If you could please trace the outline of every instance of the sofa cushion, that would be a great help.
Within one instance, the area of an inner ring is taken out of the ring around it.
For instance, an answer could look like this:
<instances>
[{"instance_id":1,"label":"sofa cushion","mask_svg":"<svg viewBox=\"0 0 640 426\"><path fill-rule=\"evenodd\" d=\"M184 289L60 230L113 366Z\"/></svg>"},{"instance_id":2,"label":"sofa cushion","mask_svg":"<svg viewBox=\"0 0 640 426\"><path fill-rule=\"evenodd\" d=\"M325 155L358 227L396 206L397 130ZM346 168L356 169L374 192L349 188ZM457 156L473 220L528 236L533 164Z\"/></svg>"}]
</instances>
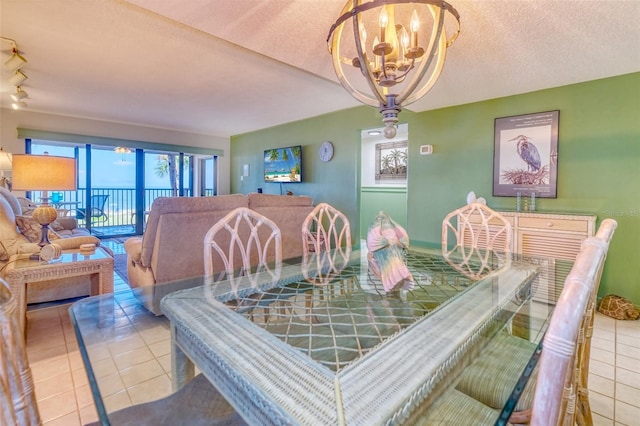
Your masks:
<instances>
[{"instance_id":1,"label":"sofa cushion","mask_svg":"<svg viewBox=\"0 0 640 426\"><path fill-rule=\"evenodd\" d=\"M42 234L42 227L33 217L29 216L16 216L15 221L16 224L20 230L21 233L31 242L39 242L41 238ZM55 240L61 238L59 234L50 228L48 233L49 240Z\"/></svg>"},{"instance_id":2,"label":"sofa cushion","mask_svg":"<svg viewBox=\"0 0 640 426\"><path fill-rule=\"evenodd\" d=\"M170 245L164 249L170 249L172 245L176 248L180 246L182 242L176 240L187 239L189 244L194 245L202 251L205 231L190 232L191 224L189 218L192 214L200 213L211 214L214 219L208 220L199 216L198 220L201 225L203 220L210 227L227 213L238 207L248 207L248 198L242 194L234 194L209 197L159 197L154 200L148 219L142 243L142 249L140 257L140 263L147 267L152 265L152 255L158 260L158 253L154 253L155 247L164 247L165 243ZM175 221L165 224L165 230L169 233L163 237L173 241L156 241L160 218L170 214L181 214L181 225ZM185 253L175 249L174 253L178 253L184 258ZM201 269L198 273L202 274L205 270ZM200 259L202 259L202 253L200 253ZM187 216L187 221L183 220ZM188 253L193 252L189 249Z\"/></svg>"},{"instance_id":3,"label":"sofa cushion","mask_svg":"<svg viewBox=\"0 0 640 426\"><path fill-rule=\"evenodd\" d=\"M308 196L286 196L284 197L280 195L257 193L251 193L248 195L249 205L248 207L254 210L261 207L282 207L305 206L313 206L313 199Z\"/></svg>"},{"instance_id":4,"label":"sofa cushion","mask_svg":"<svg viewBox=\"0 0 640 426\"><path fill-rule=\"evenodd\" d=\"M299 257L303 255L302 233L302 225L308 214L313 211L313 205L307 206L294 206L272 207L259 207L252 209L273 221L277 225L281 232L282 240L282 259L289 259ZM281 199L290 198L294 197L280 196Z\"/></svg>"}]
</instances>

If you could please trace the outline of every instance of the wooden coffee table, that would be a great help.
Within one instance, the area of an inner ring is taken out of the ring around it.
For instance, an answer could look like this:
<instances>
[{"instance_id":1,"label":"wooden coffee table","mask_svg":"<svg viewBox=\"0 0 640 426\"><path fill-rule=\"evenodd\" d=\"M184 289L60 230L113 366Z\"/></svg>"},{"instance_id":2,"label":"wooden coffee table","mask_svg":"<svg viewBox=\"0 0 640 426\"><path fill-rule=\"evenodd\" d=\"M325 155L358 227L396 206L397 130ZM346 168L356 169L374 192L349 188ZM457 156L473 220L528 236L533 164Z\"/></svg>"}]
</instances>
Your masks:
<instances>
[{"instance_id":1,"label":"wooden coffee table","mask_svg":"<svg viewBox=\"0 0 640 426\"><path fill-rule=\"evenodd\" d=\"M114 263L113 258L101 248L97 248L93 253L89 254L82 253L78 250L65 250L60 259L52 261L30 260L28 255L18 254L11 257L7 265L4 277L9 284L12 293L17 301L21 328L26 339L26 326L27 288L29 283L49 281L57 279L88 275L90 276L90 295L113 293L114 285ZM59 282L54 285L61 286Z\"/></svg>"}]
</instances>

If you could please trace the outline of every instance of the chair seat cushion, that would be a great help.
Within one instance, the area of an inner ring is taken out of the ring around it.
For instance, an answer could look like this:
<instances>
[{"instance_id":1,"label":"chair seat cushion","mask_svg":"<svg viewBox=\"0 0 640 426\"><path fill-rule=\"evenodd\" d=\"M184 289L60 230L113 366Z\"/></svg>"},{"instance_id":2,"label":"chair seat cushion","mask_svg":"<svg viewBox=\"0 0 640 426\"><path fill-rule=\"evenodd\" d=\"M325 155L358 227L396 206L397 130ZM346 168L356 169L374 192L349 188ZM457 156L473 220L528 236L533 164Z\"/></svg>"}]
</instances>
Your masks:
<instances>
[{"instance_id":1,"label":"chair seat cushion","mask_svg":"<svg viewBox=\"0 0 640 426\"><path fill-rule=\"evenodd\" d=\"M462 426L471 426L494 425L499 415L499 412L490 408L474 399L455 389L451 389L447 391L428 408L426 412L421 412L420 406L412 415L406 423L417 426L449 425Z\"/></svg>"},{"instance_id":2,"label":"chair seat cushion","mask_svg":"<svg viewBox=\"0 0 640 426\"><path fill-rule=\"evenodd\" d=\"M515 384L522 373L523 367L529 360L537 345L527 340L505 332L500 332L489 344L472 364L464 370L456 388L462 392L490 407L500 409L504 406L512 391ZM514 411L520 411L531 408L534 396L537 372L537 367L528 382Z\"/></svg>"}]
</instances>

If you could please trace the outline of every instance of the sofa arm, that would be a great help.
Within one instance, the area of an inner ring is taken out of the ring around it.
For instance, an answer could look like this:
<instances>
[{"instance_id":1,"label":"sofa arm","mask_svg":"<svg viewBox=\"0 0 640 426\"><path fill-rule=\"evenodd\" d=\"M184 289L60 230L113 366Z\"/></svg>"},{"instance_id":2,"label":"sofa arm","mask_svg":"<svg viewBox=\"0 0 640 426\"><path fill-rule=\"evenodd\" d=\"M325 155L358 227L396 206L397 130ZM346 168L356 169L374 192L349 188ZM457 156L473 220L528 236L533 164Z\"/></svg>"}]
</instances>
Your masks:
<instances>
[{"instance_id":1,"label":"sofa arm","mask_svg":"<svg viewBox=\"0 0 640 426\"><path fill-rule=\"evenodd\" d=\"M77 237L61 238L53 240L52 243L59 245L64 250L79 249L81 244L95 244L97 248L100 245L100 241L97 237L91 236L75 236ZM38 243L27 243L20 245L17 253L38 253L41 248ZM103 248L112 255L112 251L105 246Z\"/></svg>"},{"instance_id":2,"label":"sofa arm","mask_svg":"<svg viewBox=\"0 0 640 426\"><path fill-rule=\"evenodd\" d=\"M60 238L52 241L52 243L58 244L64 250L75 249L79 249L81 244L95 244L97 248L100 244L100 240L96 237L92 236L74 236L76 237Z\"/></svg>"},{"instance_id":3,"label":"sofa arm","mask_svg":"<svg viewBox=\"0 0 640 426\"><path fill-rule=\"evenodd\" d=\"M124 247L127 254L129 260L135 264L141 264L142 244L142 237L132 237L127 239L124 243Z\"/></svg>"}]
</instances>

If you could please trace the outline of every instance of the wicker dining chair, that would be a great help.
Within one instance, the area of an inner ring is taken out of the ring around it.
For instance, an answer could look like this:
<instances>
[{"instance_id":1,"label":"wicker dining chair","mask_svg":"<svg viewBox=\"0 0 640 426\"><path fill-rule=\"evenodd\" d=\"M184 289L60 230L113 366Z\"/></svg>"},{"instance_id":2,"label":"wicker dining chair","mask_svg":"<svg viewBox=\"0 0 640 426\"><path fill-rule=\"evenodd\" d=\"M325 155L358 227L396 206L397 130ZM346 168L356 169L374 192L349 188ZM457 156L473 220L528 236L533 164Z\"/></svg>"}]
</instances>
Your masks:
<instances>
[{"instance_id":1,"label":"wicker dining chair","mask_svg":"<svg viewBox=\"0 0 640 426\"><path fill-rule=\"evenodd\" d=\"M490 342L479 358L464 371L457 385L457 389L488 406L499 410L503 407L512 391L512 386L504 384L511 382L509 378L518 377L522 372L513 365L525 365L536 345L528 340L502 331ZM569 397L574 400L568 408L571 416L575 405L578 424L590 424L591 412L589 405L587 387L590 347L595 309L595 301L608 248L617 224L613 219L604 219L596 235L587 242L583 242L583 246L592 245L603 245L604 257L598 266L595 277L594 288L577 339L577 348L576 363L574 371L577 394ZM538 368L533 373L522 393L511 419L515 423L529 423L536 385L538 378ZM572 272L577 267L575 263ZM517 359L520 362L510 362Z\"/></svg>"},{"instance_id":2,"label":"wicker dining chair","mask_svg":"<svg viewBox=\"0 0 640 426\"><path fill-rule=\"evenodd\" d=\"M9 286L4 280L0 279L0 425L42 425L36 401L32 376L27 357L23 334L20 325L16 299L12 296Z\"/></svg>"},{"instance_id":3,"label":"wicker dining chair","mask_svg":"<svg viewBox=\"0 0 640 426\"><path fill-rule=\"evenodd\" d=\"M306 279L317 283L325 283L338 273L348 264L352 248L351 241L350 223L344 214L332 206L326 203L319 203L307 216L302 225L303 262ZM313 276L308 275L311 270Z\"/></svg>"},{"instance_id":4,"label":"wicker dining chair","mask_svg":"<svg viewBox=\"0 0 640 426\"><path fill-rule=\"evenodd\" d=\"M531 426L571 424L576 423L576 390L581 386L578 375L580 359L580 337L585 320L593 308L591 304L596 292L603 265L605 261L608 245L605 240L595 237L591 237L584 241L580 252L568 277L544 338L531 417Z\"/></svg>"},{"instance_id":5,"label":"wicker dining chair","mask_svg":"<svg viewBox=\"0 0 640 426\"><path fill-rule=\"evenodd\" d=\"M589 302L588 308L579 333L578 350L576 370L577 393L576 398L576 407L577 423L582 426L594 424L588 394L588 383L590 356L591 341L593 334L594 321L597 302L597 298L603 267L598 270L596 280L595 289L591 295ZM609 218L602 221L595 236L607 246L606 256L609 245L617 227L617 222L613 219Z\"/></svg>"},{"instance_id":6,"label":"wicker dining chair","mask_svg":"<svg viewBox=\"0 0 640 426\"><path fill-rule=\"evenodd\" d=\"M282 261L282 243L280 230L274 222L253 210L242 207L233 210L210 228L204 238L204 275L217 281L233 277L243 276L247 273L274 270L280 270Z\"/></svg>"},{"instance_id":7,"label":"wicker dining chair","mask_svg":"<svg viewBox=\"0 0 640 426\"><path fill-rule=\"evenodd\" d=\"M442 227L442 245L443 253L447 253L456 247L463 247L482 248L490 251L511 252L512 230L511 223L503 216L482 203L472 202L447 214L443 220ZM449 241L451 235L454 241Z\"/></svg>"},{"instance_id":8,"label":"wicker dining chair","mask_svg":"<svg viewBox=\"0 0 640 426\"><path fill-rule=\"evenodd\" d=\"M526 419L508 419L512 423L529 423L533 426L557 426L567 424L574 424L575 417L573 396L578 385L575 374L575 366L578 356L580 330L583 320L590 308L590 301L595 291L606 255L607 249L606 241L592 236L584 242L574 265L565 281L565 285L551 318L549 327L545 335L533 400ZM407 423L414 425L448 424L463 425L477 425L494 424L499 409L491 407L455 388L447 390L424 414L416 410L409 419ZM503 358L500 365L504 366L508 364ZM490 376L493 372L485 371L485 375Z\"/></svg>"},{"instance_id":9,"label":"wicker dining chair","mask_svg":"<svg viewBox=\"0 0 640 426\"><path fill-rule=\"evenodd\" d=\"M465 206L455 210L446 215L442 223L442 252L445 259L450 259L458 270L463 271L472 278L478 279L495 268L496 263L500 261L496 256L500 257L504 253L511 252L512 240L512 225L507 219L484 204L479 202L472 202Z\"/></svg>"}]
</instances>

